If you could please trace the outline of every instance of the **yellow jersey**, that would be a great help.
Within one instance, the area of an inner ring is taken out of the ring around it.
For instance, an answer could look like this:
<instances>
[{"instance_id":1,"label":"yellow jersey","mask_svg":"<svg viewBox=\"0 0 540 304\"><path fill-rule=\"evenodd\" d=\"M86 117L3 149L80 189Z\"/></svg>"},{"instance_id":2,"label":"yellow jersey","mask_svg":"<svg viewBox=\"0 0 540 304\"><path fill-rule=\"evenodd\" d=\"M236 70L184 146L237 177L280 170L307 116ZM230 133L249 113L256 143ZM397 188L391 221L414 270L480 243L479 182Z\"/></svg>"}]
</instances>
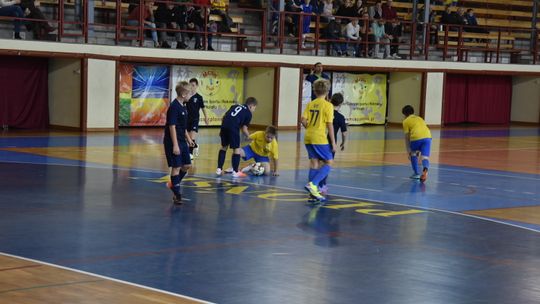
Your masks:
<instances>
[{"instance_id":1,"label":"yellow jersey","mask_svg":"<svg viewBox=\"0 0 540 304\"><path fill-rule=\"evenodd\" d=\"M211 4L211 8L217 10L225 11L226 9L227 4L226 1L222 0L213 0Z\"/></svg>"},{"instance_id":2,"label":"yellow jersey","mask_svg":"<svg viewBox=\"0 0 540 304\"><path fill-rule=\"evenodd\" d=\"M278 147L277 140L274 138L270 143L266 142L266 133L263 131L257 131L253 133L248 137L253 140L249 145L254 152L259 155L269 157L274 159L278 159Z\"/></svg>"},{"instance_id":3,"label":"yellow jersey","mask_svg":"<svg viewBox=\"0 0 540 304\"><path fill-rule=\"evenodd\" d=\"M307 120L306 132L304 142L306 144L317 144L315 145L329 144L327 136L327 123L333 123L334 113L332 104L323 98L317 98L310 102L306 107L301 117Z\"/></svg>"},{"instance_id":4,"label":"yellow jersey","mask_svg":"<svg viewBox=\"0 0 540 304\"><path fill-rule=\"evenodd\" d=\"M410 115L404 119L403 124L403 129L405 134L410 134L410 140L413 141L422 139L427 138L432 138L431 133L425 122L421 117L414 115Z\"/></svg>"}]
</instances>

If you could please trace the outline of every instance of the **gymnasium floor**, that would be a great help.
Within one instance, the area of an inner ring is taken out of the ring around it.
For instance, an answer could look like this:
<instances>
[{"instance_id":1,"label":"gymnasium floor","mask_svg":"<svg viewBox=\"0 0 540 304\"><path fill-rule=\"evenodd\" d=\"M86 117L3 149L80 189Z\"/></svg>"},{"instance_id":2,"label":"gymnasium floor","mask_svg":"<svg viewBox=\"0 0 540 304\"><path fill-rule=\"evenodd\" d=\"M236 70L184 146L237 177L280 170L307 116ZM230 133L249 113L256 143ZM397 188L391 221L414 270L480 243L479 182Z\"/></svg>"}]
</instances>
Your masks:
<instances>
[{"instance_id":1,"label":"gymnasium floor","mask_svg":"<svg viewBox=\"0 0 540 304\"><path fill-rule=\"evenodd\" d=\"M329 203L322 207L307 207L303 187L307 178L307 160L301 137L294 132L280 132L280 177L250 177L239 180L214 175L218 144L217 129L203 129L200 134L201 154L183 186L183 195L190 200L180 207L172 207L161 143L162 129L124 129L117 133L90 133L5 131L0 136L0 253L0 303L191 303L200 301L232 303L540 303L540 129L533 127L477 127L434 130L430 175L425 185L407 178L411 174L400 128L352 127L347 151L337 153L336 167L331 174Z\"/></svg>"}]
</instances>

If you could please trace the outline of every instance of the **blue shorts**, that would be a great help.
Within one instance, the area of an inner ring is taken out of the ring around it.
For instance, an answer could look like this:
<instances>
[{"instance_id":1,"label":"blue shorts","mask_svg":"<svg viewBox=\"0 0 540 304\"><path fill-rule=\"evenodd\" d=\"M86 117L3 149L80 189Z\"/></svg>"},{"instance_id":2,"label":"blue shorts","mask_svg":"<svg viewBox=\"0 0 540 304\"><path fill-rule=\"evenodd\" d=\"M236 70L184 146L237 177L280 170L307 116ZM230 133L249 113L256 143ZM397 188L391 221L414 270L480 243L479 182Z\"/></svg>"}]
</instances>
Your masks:
<instances>
[{"instance_id":1,"label":"blue shorts","mask_svg":"<svg viewBox=\"0 0 540 304\"><path fill-rule=\"evenodd\" d=\"M412 152L419 151L420 151L421 155L424 156L430 156L430 150L432 138L425 138L423 139L412 141L410 143L410 148Z\"/></svg>"},{"instance_id":2,"label":"blue shorts","mask_svg":"<svg viewBox=\"0 0 540 304\"><path fill-rule=\"evenodd\" d=\"M330 144L305 144L308 153L309 159L329 160L333 160L333 155L332 150Z\"/></svg>"},{"instance_id":3,"label":"blue shorts","mask_svg":"<svg viewBox=\"0 0 540 304\"><path fill-rule=\"evenodd\" d=\"M231 149L235 149L240 147L240 131L239 129L231 130L233 129L223 128L223 126L220 130L220 134L221 142L222 147L230 147Z\"/></svg>"},{"instance_id":4,"label":"blue shorts","mask_svg":"<svg viewBox=\"0 0 540 304\"><path fill-rule=\"evenodd\" d=\"M188 121L187 124L186 130L189 132L194 131L198 133L199 125L199 120L191 120L193 121Z\"/></svg>"},{"instance_id":5,"label":"blue shorts","mask_svg":"<svg viewBox=\"0 0 540 304\"><path fill-rule=\"evenodd\" d=\"M245 155L243 158L245 161L253 158L255 161L256 162L269 162L269 157L265 156L262 156L254 152L252 148L248 145L242 148L245 154Z\"/></svg>"},{"instance_id":6,"label":"blue shorts","mask_svg":"<svg viewBox=\"0 0 540 304\"><path fill-rule=\"evenodd\" d=\"M164 148L168 166L174 168L182 167L183 165L187 165L191 164L190 154L189 152L189 148L186 142L179 141L179 145L180 151L180 155L173 154L173 147L172 143L164 143Z\"/></svg>"}]
</instances>

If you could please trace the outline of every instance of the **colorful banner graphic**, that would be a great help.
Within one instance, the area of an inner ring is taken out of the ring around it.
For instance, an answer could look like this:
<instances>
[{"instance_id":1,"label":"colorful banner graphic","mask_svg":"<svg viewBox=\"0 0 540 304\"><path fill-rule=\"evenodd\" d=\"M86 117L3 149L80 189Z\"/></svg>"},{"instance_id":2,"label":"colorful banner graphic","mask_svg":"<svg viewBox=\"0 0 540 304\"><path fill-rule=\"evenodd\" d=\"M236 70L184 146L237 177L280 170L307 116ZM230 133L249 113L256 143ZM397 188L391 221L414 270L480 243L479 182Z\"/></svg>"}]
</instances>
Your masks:
<instances>
[{"instance_id":1,"label":"colorful banner graphic","mask_svg":"<svg viewBox=\"0 0 540 304\"><path fill-rule=\"evenodd\" d=\"M176 97L174 90L175 84L181 81L188 81L192 78L198 79L199 83L198 93L203 97L210 125L215 126L221 125L221 120L224 114L230 107L233 103L243 103L244 75L243 68L223 67L185 66L172 66L172 82L171 86L172 90L171 96ZM201 112L200 119L200 124L204 127L204 117Z\"/></svg>"},{"instance_id":2,"label":"colorful banner graphic","mask_svg":"<svg viewBox=\"0 0 540 304\"><path fill-rule=\"evenodd\" d=\"M332 86L333 93L342 93L345 99L340 111L345 117L348 124L352 125L367 124L385 124L386 117L387 97L387 78L386 74L362 74L340 73L334 72L332 78L333 79Z\"/></svg>"},{"instance_id":3,"label":"colorful banner graphic","mask_svg":"<svg viewBox=\"0 0 540 304\"><path fill-rule=\"evenodd\" d=\"M166 119L166 111L170 101L169 87L170 79L170 70L168 66L152 66L144 65L120 64L120 93L119 126L161 126L165 125Z\"/></svg>"}]
</instances>

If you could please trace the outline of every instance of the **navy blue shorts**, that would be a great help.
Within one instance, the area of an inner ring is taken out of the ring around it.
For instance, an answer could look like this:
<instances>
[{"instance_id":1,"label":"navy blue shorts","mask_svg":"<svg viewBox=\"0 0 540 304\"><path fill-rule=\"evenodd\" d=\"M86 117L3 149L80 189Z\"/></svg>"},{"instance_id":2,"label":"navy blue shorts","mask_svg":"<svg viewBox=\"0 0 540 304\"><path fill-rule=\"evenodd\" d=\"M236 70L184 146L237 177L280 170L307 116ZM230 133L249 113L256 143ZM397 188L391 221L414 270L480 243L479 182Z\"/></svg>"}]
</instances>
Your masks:
<instances>
[{"instance_id":1,"label":"navy blue shorts","mask_svg":"<svg viewBox=\"0 0 540 304\"><path fill-rule=\"evenodd\" d=\"M329 160L333 160L333 155L332 151L331 146L330 144L307 144L305 145L307 150L309 159Z\"/></svg>"},{"instance_id":2,"label":"navy blue shorts","mask_svg":"<svg viewBox=\"0 0 540 304\"><path fill-rule=\"evenodd\" d=\"M410 148L412 152L420 151L421 155L424 156L430 156L430 150L432 138L425 138L423 139L412 141L410 143Z\"/></svg>"},{"instance_id":3,"label":"navy blue shorts","mask_svg":"<svg viewBox=\"0 0 540 304\"><path fill-rule=\"evenodd\" d=\"M242 148L245 154L244 158L242 159L246 161L253 158L255 161L256 162L260 163L265 162L269 162L269 157L265 156L262 156L254 152L252 148L248 145Z\"/></svg>"},{"instance_id":4,"label":"navy blue shorts","mask_svg":"<svg viewBox=\"0 0 540 304\"><path fill-rule=\"evenodd\" d=\"M231 149L235 149L240 147L240 132L238 129L234 130L229 129L225 128L221 128L220 133L221 143L222 147L226 147L227 146L231 148Z\"/></svg>"},{"instance_id":5,"label":"navy blue shorts","mask_svg":"<svg viewBox=\"0 0 540 304\"><path fill-rule=\"evenodd\" d=\"M199 125L199 121L198 119L196 120L189 121L188 120L186 129L188 132L193 131L194 131L198 133Z\"/></svg>"},{"instance_id":6,"label":"navy blue shorts","mask_svg":"<svg viewBox=\"0 0 540 304\"><path fill-rule=\"evenodd\" d=\"M180 155L173 154L173 147L172 143L164 143L164 148L168 166L171 167L176 168L191 164L190 154L189 152L189 148L186 142L179 142Z\"/></svg>"}]
</instances>

